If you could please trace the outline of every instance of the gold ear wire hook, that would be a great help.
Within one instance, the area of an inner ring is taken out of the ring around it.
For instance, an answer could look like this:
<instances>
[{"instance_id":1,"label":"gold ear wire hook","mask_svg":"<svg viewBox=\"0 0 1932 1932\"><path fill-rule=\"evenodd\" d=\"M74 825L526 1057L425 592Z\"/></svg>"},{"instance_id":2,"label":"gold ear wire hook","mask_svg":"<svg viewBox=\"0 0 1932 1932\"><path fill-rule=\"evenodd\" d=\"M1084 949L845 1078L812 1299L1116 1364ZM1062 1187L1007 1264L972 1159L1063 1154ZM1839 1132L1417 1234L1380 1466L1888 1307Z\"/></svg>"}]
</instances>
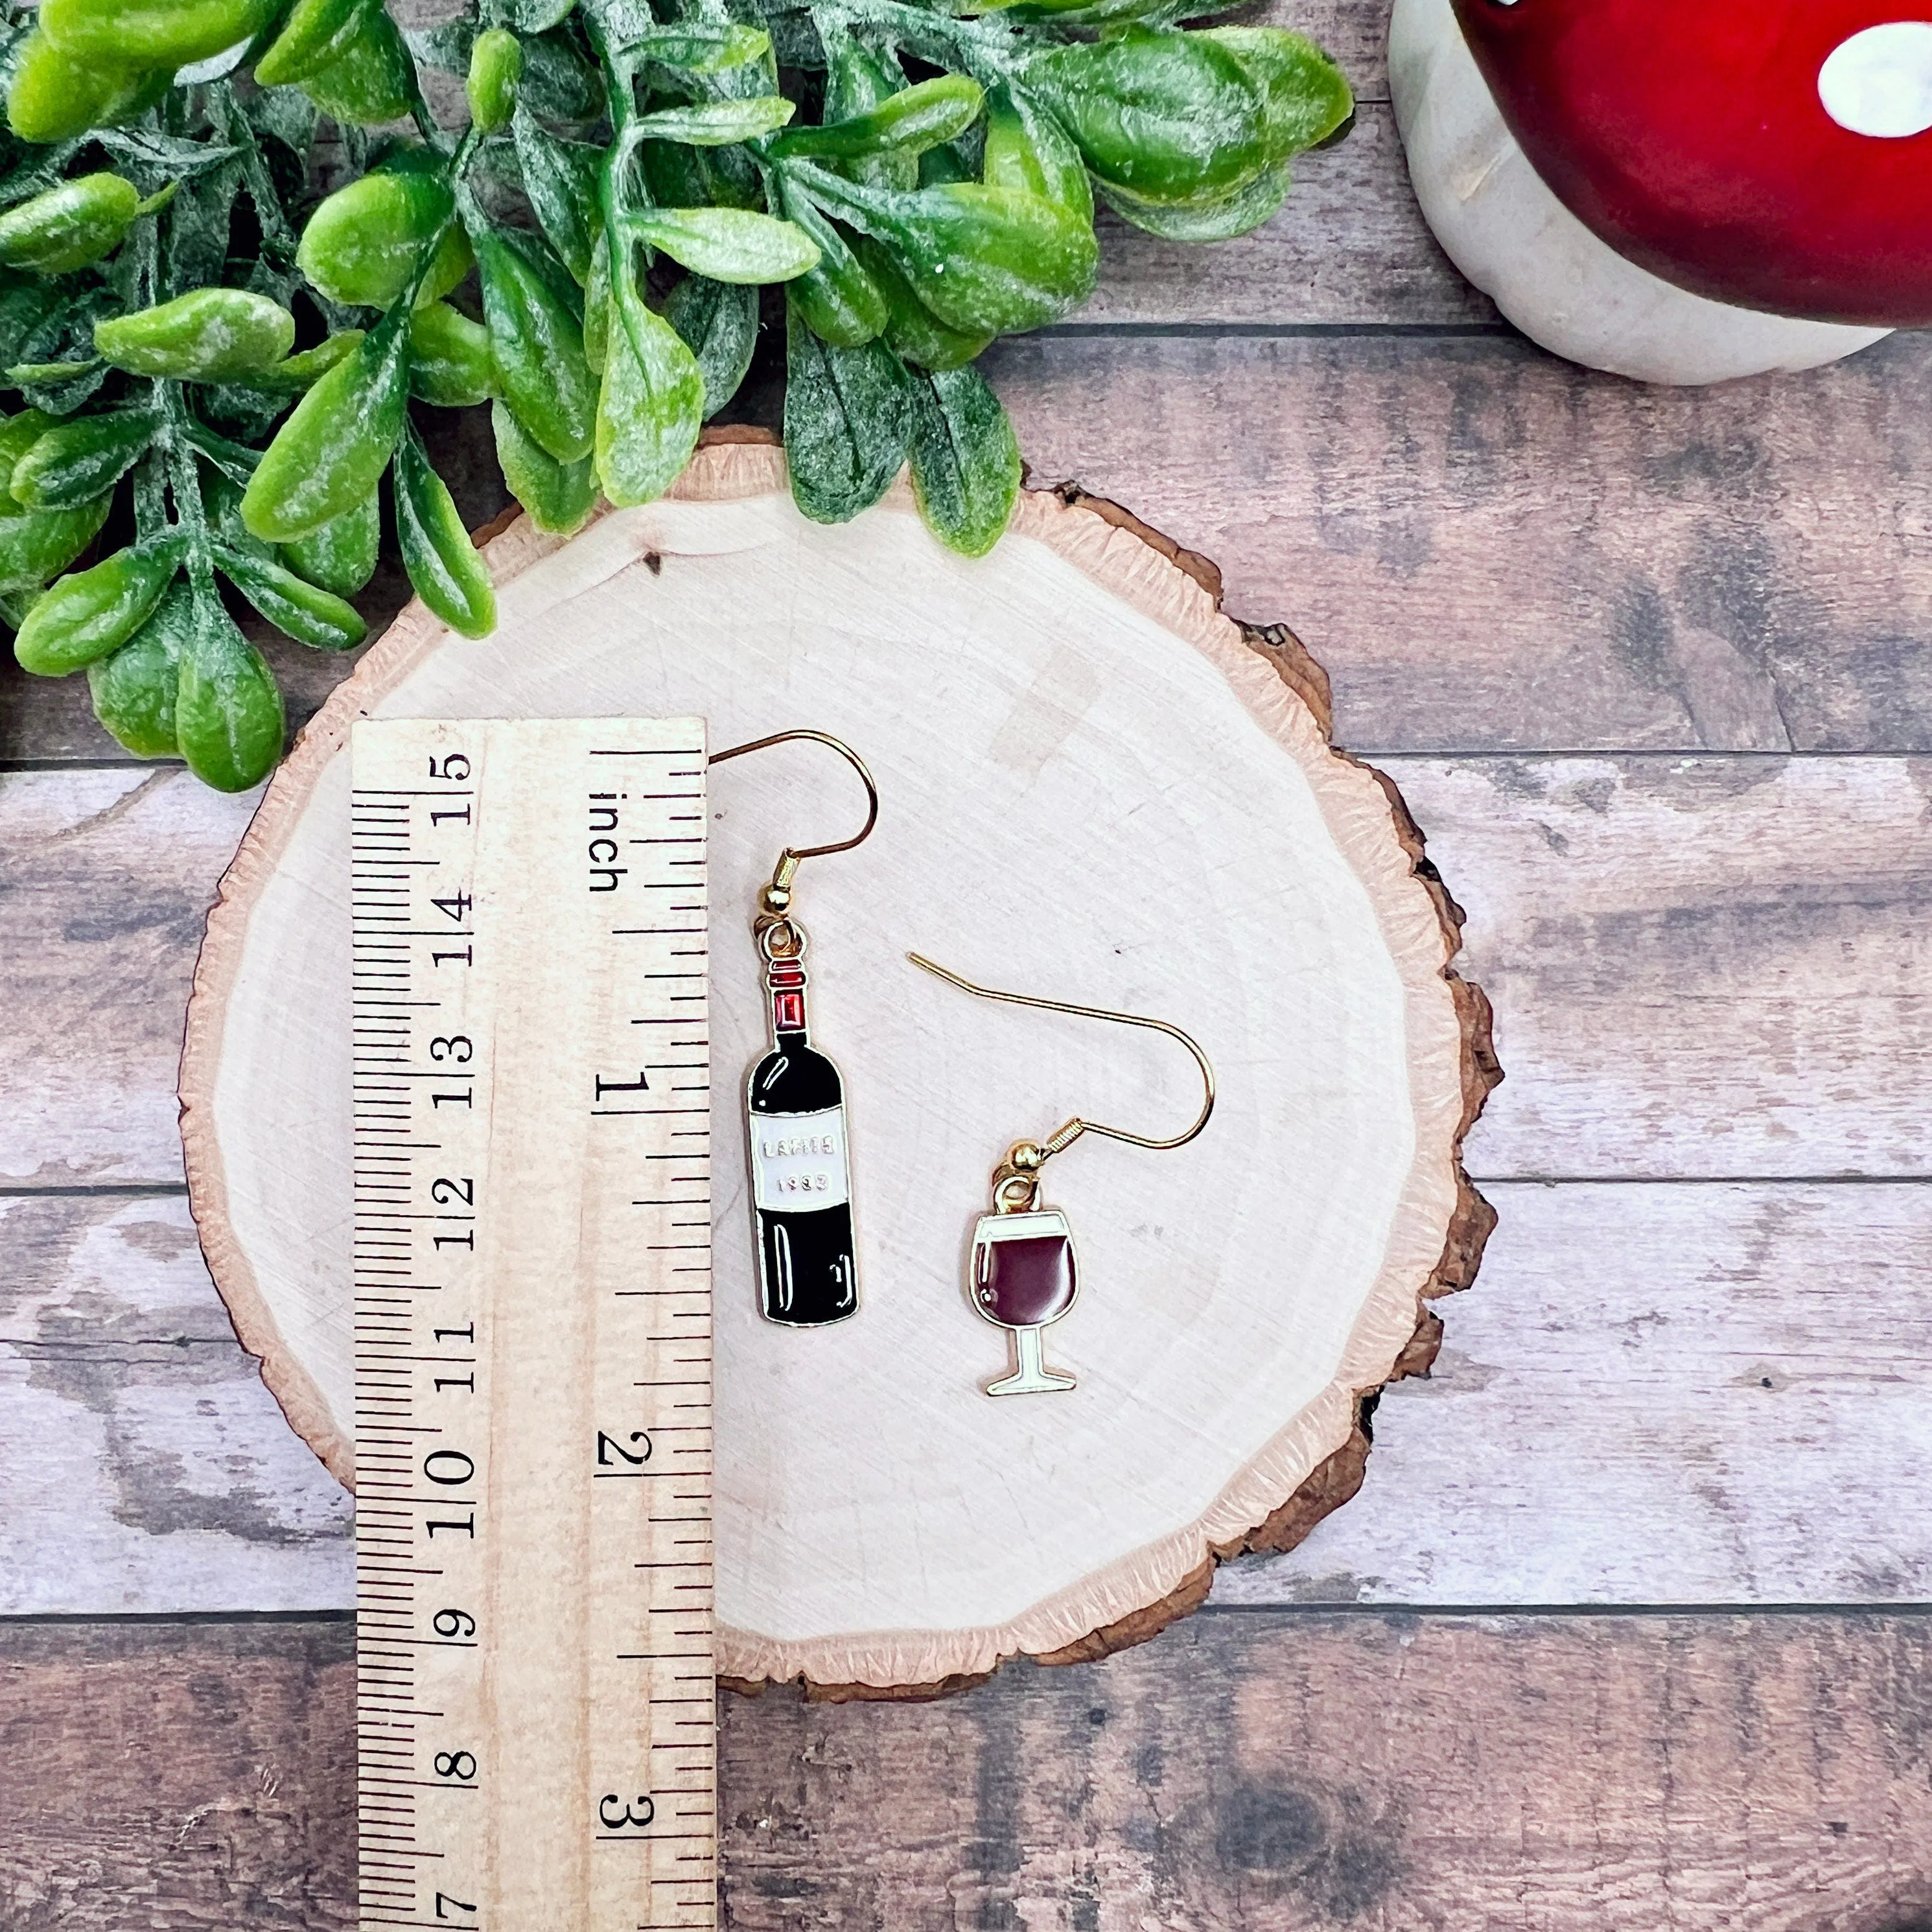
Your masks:
<instances>
[{"instance_id":1,"label":"gold ear wire hook","mask_svg":"<svg viewBox=\"0 0 1932 1932\"><path fill-rule=\"evenodd\" d=\"M1184 1131L1168 1138L1152 1138L1078 1117L1070 1119L1037 1148L1038 1159L1016 1165L1031 1168L1072 1144L1082 1133L1094 1132L1148 1150L1167 1150L1184 1145L1202 1132L1214 1108L1216 1091L1213 1069L1203 1050L1189 1034L1173 1024L1154 1018L997 990L974 983L916 952L907 956L914 964L957 988L986 999L1078 1016L1106 1020L1162 1032L1180 1042L1192 1055L1202 1076L1205 1097L1198 1116Z\"/></svg>"},{"instance_id":2,"label":"gold ear wire hook","mask_svg":"<svg viewBox=\"0 0 1932 1932\"><path fill-rule=\"evenodd\" d=\"M711 754L707 762L712 765L792 740L808 740L824 745L838 753L859 776L866 788L868 804L868 817L859 832L847 840L802 849L784 848L764 896L766 910L774 916L783 914L789 902L790 889L800 864L806 859L838 854L854 848L869 836L876 824L880 805L877 787L864 760L850 747L834 736L814 729L798 728L776 733Z\"/></svg>"}]
</instances>

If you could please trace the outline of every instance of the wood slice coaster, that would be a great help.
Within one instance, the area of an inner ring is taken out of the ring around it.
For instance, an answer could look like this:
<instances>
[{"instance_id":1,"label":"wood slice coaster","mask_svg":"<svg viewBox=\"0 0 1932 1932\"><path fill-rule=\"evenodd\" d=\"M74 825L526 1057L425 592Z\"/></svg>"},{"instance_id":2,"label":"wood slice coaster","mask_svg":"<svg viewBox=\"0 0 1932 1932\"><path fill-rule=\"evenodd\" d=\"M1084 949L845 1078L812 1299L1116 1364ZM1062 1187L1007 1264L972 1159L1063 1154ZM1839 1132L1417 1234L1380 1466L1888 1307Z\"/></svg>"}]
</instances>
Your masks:
<instances>
[{"instance_id":1,"label":"wood slice coaster","mask_svg":"<svg viewBox=\"0 0 1932 1932\"><path fill-rule=\"evenodd\" d=\"M778 449L735 440L704 448L669 500L604 517L566 543L518 520L489 544L501 623L482 643L458 638L412 604L324 706L272 783L220 892L197 970L181 1088L190 1186L207 1256L239 1331L292 1424L339 1478L352 1480L347 730L357 716L705 715L717 748L797 725L838 734L870 762L884 806L869 843L802 868L797 911L812 940L814 1039L844 1070L862 1287L858 1317L818 1333L770 1327L754 1312L741 1108L742 1072L764 1048L764 1005L748 920L779 848L846 836L861 806L852 778L820 748L792 745L713 773L711 880L718 1406L717 1591L721 1670L745 1682L801 1676L827 1695L921 1695L974 1679L1012 1654L1073 1661L1144 1638L1199 1601L1221 1557L1292 1545L1360 1482L1362 1396L1432 1358L1437 1325L1418 1300L1468 1282L1492 1217L1462 1174L1459 1143L1496 1077L1481 994L1448 970L1459 922L1392 785L1329 746L1322 674L1286 634L1249 634L1219 612L1211 570L1105 504L1033 493L990 557L962 560L925 532L904 487L849 526L816 526L793 508ZM1196 1069L1160 1035L975 1000L911 968L913 947L984 983L1169 1018L1201 1040L1220 1080L1211 1124L1183 1150L1152 1154L1090 1137L1048 1166L1044 1196L1066 1211L1081 1249L1081 1299L1047 1336L1048 1360L1078 1376L1072 1393L988 1400L1008 1342L964 1298L965 1244L1005 1147L1078 1112L1152 1134L1176 1132L1198 1104Z\"/></svg>"}]
</instances>

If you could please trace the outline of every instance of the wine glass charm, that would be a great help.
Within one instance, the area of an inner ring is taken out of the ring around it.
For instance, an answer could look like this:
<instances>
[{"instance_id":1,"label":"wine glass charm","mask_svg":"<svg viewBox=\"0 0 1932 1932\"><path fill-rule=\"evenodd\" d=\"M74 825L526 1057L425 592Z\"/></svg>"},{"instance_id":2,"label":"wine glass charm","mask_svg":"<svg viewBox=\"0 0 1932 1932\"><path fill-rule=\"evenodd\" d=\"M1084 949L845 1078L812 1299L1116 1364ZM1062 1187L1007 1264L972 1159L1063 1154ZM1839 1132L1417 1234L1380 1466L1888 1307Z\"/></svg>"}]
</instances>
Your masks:
<instances>
[{"instance_id":1,"label":"wine glass charm","mask_svg":"<svg viewBox=\"0 0 1932 1932\"><path fill-rule=\"evenodd\" d=\"M819 730L800 729L783 731L712 754L712 764L790 740L809 740L835 749L856 772L866 787L869 814L858 835L838 843L782 852L770 881L761 890L753 932L764 967L772 1046L749 1070L746 1090L749 1174L761 1314L770 1322L791 1328L820 1328L847 1318L857 1310L858 1274L851 1204L850 1167L842 1084L837 1066L811 1044L806 1009L806 935L793 914L795 877L802 860L851 850L869 836L878 818L878 792L864 762L842 741Z\"/></svg>"},{"instance_id":2,"label":"wine glass charm","mask_svg":"<svg viewBox=\"0 0 1932 1932\"><path fill-rule=\"evenodd\" d=\"M1194 1040L1176 1025L1153 1018L998 991L973 983L918 953L910 953L911 962L957 988L989 1000L1149 1028L1168 1034L1186 1047L1200 1070L1205 1089L1202 1108L1190 1126L1170 1138L1150 1138L1075 1116L1042 1142L1024 1139L1014 1142L992 1176L992 1206L976 1222L966 1282L968 1298L982 1318L1012 1334L1013 1354L1010 1372L981 1384L986 1394L994 1396L1070 1390L1076 1385L1073 1376L1045 1366L1042 1331L1071 1309L1078 1291L1078 1266L1071 1229L1064 1211L1040 1202L1039 1174L1046 1161L1089 1132L1152 1150L1176 1149L1198 1136L1209 1120L1216 1100L1212 1065Z\"/></svg>"}]
</instances>

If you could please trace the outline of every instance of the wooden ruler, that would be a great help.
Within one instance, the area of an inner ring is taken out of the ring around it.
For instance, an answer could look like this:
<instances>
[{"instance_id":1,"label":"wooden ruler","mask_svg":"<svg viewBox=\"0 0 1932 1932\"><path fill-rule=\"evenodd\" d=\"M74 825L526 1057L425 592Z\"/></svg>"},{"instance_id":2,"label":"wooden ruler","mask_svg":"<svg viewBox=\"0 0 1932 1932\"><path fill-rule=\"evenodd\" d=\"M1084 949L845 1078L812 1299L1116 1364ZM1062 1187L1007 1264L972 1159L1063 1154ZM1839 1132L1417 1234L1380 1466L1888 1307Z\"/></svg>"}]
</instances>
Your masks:
<instances>
[{"instance_id":1,"label":"wooden ruler","mask_svg":"<svg viewBox=\"0 0 1932 1932\"><path fill-rule=\"evenodd\" d=\"M701 719L662 721L363 721L352 738L356 1397L361 1924L458 1932L680 1932L716 1925L705 735Z\"/></svg>"}]
</instances>

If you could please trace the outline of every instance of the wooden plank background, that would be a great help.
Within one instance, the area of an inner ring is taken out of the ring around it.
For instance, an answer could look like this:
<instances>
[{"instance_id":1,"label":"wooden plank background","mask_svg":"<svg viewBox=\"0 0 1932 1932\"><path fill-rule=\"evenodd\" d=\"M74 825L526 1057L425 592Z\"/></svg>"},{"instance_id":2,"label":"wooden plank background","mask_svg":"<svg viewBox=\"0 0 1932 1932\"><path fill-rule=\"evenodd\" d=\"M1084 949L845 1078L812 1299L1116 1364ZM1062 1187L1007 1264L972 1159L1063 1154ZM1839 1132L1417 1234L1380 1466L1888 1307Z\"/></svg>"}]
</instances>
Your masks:
<instances>
[{"instance_id":1,"label":"wooden plank background","mask_svg":"<svg viewBox=\"0 0 1932 1932\"><path fill-rule=\"evenodd\" d=\"M1154 1646L1075 1670L1016 1666L965 1699L929 1706L811 1706L789 1690L723 1705L721 1743L722 1874L728 1923L766 1932L810 1925L952 1932L960 1928L1375 1927L1390 1932L1588 1925L1626 1932L1923 1932L1932 1902L1924 1853L1932 1828L1924 1740L1932 1732L1932 1660L1922 1618L1879 1613L1498 1617L1283 1612L1201 1613ZM10 1632L0 1678L0 1909L21 1932L348 1927L353 1895L352 1627L346 1622L26 1628Z\"/></svg>"},{"instance_id":2,"label":"wooden plank background","mask_svg":"<svg viewBox=\"0 0 1932 1932\"><path fill-rule=\"evenodd\" d=\"M1081 318L988 358L1038 482L1074 478L1217 560L1237 615L1292 625L1334 676L1337 737L1395 776L1469 918L1466 966L1494 997L1507 1080L1468 1150L1502 1220L1476 1290L1447 1304L1441 1360L1382 1399L1364 1494L1289 1556L1227 1567L1207 1609L1149 1647L1094 1666L1019 1671L936 1707L812 1707L788 1693L725 1706L729 1916L744 1928L1598 1928L1924 1932L1932 1925L1932 1513L1927 1510L1931 1014L1932 626L1932 346L1903 335L1833 369L1690 393L1647 389L1558 364L1508 332L1434 248L1413 208L1385 95L1380 0L1276 1L1272 15L1324 38L1354 76L1364 105L1349 143L1307 160L1286 212L1259 235L1202 251L1110 228L1102 288ZM230 1331L193 1242L173 1120L182 1012L202 916L250 807L122 757L88 718L83 680L28 680L0 674L0 955L8 961L0 1181L0 1928L343 1925L352 1863L347 1502L287 1430ZM499 506L484 423L429 424L475 521ZM345 666L286 645L275 652L304 716Z\"/></svg>"}]
</instances>

